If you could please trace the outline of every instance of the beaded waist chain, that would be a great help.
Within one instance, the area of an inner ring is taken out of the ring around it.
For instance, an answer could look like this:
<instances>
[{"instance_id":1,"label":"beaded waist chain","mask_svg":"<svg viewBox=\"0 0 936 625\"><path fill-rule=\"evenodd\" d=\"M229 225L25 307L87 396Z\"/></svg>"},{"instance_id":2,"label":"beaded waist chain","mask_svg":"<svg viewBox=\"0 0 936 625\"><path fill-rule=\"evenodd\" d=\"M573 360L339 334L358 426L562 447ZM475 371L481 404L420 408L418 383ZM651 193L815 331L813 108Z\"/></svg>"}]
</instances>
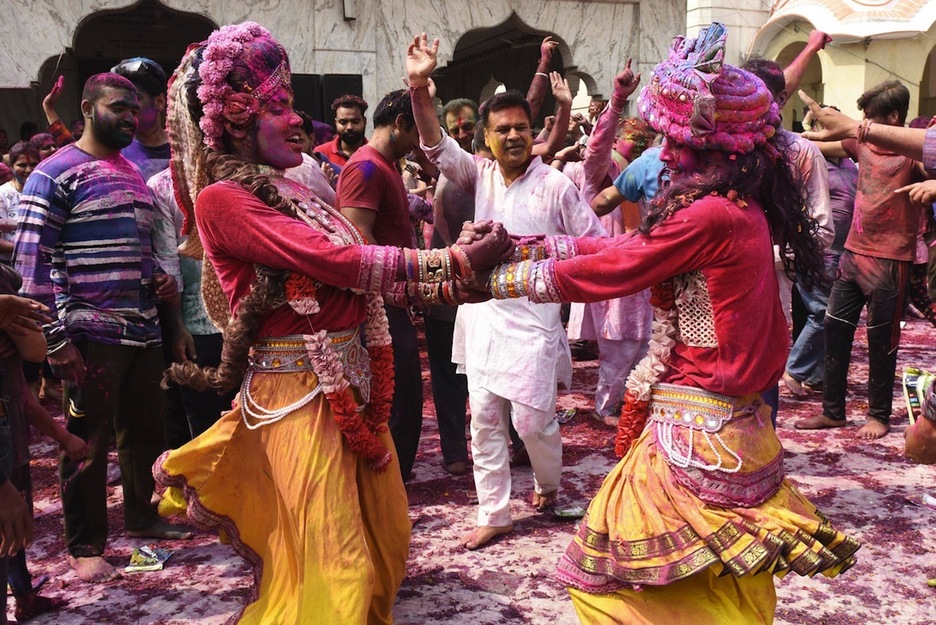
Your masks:
<instances>
[{"instance_id":1,"label":"beaded waist chain","mask_svg":"<svg viewBox=\"0 0 936 625\"><path fill-rule=\"evenodd\" d=\"M285 373L309 370L314 371L313 363L309 357L304 337L299 334L280 337L270 337L257 340L252 346L248 358L249 369L255 372L272 373ZM331 346L341 361L348 381L360 391L364 404L370 401L371 380L369 355L361 343L358 328L328 334Z\"/></svg>"},{"instance_id":2,"label":"beaded waist chain","mask_svg":"<svg viewBox=\"0 0 936 625\"><path fill-rule=\"evenodd\" d=\"M651 390L650 416L657 444L678 482L709 504L750 507L761 503L774 494L783 480L783 453L759 393L735 398L695 388L669 384L655 384Z\"/></svg>"},{"instance_id":3,"label":"beaded waist chain","mask_svg":"<svg viewBox=\"0 0 936 625\"><path fill-rule=\"evenodd\" d=\"M253 375L260 373L287 373L303 371L311 371L318 374L315 368L316 364L310 357L305 338L301 334L279 337L270 337L257 340L252 346L248 358L248 368L242 385L241 400L244 423L250 429L277 422L290 413L306 405L322 392L322 385L320 381L306 395L291 403L276 409L268 409L257 402L250 391ZM364 403L369 403L371 389L370 360L367 352L361 344L357 329L328 334L330 349L334 350L342 364L347 381L357 388Z\"/></svg>"}]
</instances>

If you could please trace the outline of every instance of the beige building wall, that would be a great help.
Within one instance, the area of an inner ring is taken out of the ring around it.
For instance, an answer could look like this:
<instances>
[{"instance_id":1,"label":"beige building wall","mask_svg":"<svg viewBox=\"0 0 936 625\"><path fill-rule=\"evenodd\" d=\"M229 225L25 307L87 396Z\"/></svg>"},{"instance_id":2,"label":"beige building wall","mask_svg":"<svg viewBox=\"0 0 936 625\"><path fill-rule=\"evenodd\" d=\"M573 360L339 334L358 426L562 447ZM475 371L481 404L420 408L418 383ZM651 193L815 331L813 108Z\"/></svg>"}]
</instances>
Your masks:
<instances>
[{"instance_id":1,"label":"beige building wall","mask_svg":"<svg viewBox=\"0 0 936 625\"><path fill-rule=\"evenodd\" d=\"M563 41L561 52L566 69L584 81L591 95L608 97L613 77L629 56L637 60L637 69L647 72L664 56L672 36L685 30L685 6L682 0L502 0L495 2L470 2L454 0L162 0L165 7L206 17L217 25L253 20L267 27L288 50L294 72L313 74L360 74L363 78L364 98L376 103L384 93L401 87L406 42L421 30L440 38L440 66L449 61L460 37L470 30L498 26L514 15L534 32L553 33ZM13 134L20 120L29 119L42 123L40 103L57 73L64 71L73 84L78 76L69 58L78 28L99 11L123 10L138 3L121 0L0 0L2 15L16 16L16 28L8 28L0 40L0 124ZM63 100L75 100L79 86L71 84ZM135 55L129 49L117 58Z\"/></svg>"}]
</instances>

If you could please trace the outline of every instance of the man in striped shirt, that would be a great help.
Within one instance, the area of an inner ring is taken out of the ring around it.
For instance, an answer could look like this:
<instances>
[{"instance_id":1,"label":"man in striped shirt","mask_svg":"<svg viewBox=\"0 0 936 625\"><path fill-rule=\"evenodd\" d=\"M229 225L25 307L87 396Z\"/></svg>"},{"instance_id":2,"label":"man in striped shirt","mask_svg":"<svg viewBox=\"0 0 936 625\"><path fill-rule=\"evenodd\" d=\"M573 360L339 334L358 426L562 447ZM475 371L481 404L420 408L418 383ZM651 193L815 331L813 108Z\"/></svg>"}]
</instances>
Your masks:
<instances>
[{"instance_id":1,"label":"man in striped shirt","mask_svg":"<svg viewBox=\"0 0 936 625\"><path fill-rule=\"evenodd\" d=\"M150 468L165 446L160 381L163 364L160 329L156 307L158 297L175 294L175 283L154 263L152 249L153 200L139 170L119 153L133 139L139 105L133 83L111 72L90 77L84 87L81 106L87 129L81 138L41 163L24 187L20 205L21 217L14 254L15 264L24 277L22 292L50 306L53 322L45 326L49 363L66 384L65 404L68 430L87 440L92 453L80 464L61 458L60 472L66 540L72 566L85 581L106 581L119 575L102 557L107 535L106 464L111 428L115 431L123 487L125 520L128 536L183 539L188 532L161 522L151 500L154 484Z\"/></svg>"}]
</instances>

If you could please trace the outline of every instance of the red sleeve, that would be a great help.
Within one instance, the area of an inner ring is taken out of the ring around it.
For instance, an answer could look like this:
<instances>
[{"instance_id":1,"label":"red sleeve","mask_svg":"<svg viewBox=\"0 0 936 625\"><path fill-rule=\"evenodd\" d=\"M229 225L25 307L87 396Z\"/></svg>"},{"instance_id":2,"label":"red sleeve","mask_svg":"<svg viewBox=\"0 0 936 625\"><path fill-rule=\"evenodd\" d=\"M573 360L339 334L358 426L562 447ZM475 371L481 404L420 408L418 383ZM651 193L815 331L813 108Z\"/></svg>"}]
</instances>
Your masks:
<instances>
[{"instance_id":1,"label":"red sleeve","mask_svg":"<svg viewBox=\"0 0 936 625\"><path fill-rule=\"evenodd\" d=\"M648 236L638 232L613 238L579 239L580 256L556 263L556 280L565 301L589 302L620 297L638 292L677 274L718 264L729 252L729 246L737 246L738 225L735 218L738 209L722 198L711 197L702 199L681 210L656 228Z\"/></svg>"},{"instance_id":2,"label":"red sleeve","mask_svg":"<svg viewBox=\"0 0 936 625\"><path fill-rule=\"evenodd\" d=\"M355 245L335 245L323 234L300 221L279 213L234 183L224 182L209 186L201 192L196 203L196 215L200 234L213 259L217 256L224 256L252 264L257 264L280 270L294 270L324 283L343 288L358 288L369 283L371 276L362 275L362 269L375 262L393 266L373 268L378 272L383 271L397 275L396 259L398 255L396 248L389 248L389 253L381 254L383 248Z\"/></svg>"},{"instance_id":3,"label":"red sleeve","mask_svg":"<svg viewBox=\"0 0 936 625\"><path fill-rule=\"evenodd\" d=\"M859 154L858 143L856 139L850 138L841 141L841 146L848 156L850 158L854 161L857 162L859 158Z\"/></svg>"},{"instance_id":4,"label":"red sleeve","mask_svg":"<svg viewBox=\"0 0 936 625\"><path fill-rule=\"evenodd\" d=\"M370 160L360 159L346 164L340 175L337 190L337 197L336 201L339 209L348 208L361 208L376 211L380 210L382 199L387 192L385 178L378 165Z\"/></svg>"}]
</instances>

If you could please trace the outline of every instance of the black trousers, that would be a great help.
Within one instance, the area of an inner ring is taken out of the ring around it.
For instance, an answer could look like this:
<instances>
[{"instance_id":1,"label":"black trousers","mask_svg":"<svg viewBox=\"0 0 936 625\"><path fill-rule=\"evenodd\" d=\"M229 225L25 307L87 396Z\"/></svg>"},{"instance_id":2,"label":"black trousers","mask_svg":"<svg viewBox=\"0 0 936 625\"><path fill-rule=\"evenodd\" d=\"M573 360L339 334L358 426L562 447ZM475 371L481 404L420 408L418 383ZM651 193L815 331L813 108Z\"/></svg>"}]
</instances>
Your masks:
<instances>
[{"instance_id":1,"label":"black trousers","mask_svg":"<svg viewBox=\"0 0 936 625\"><path fill-rule=\"evenodd\" d=\"M452 345L455 323L426 316L424 320L433 399L437 417L443 461L447 464L468 461L468 454L466 438L466 419L468 394L467 377L463 374L456 373L457 366L452 361Z\"/></svg>"},{"instance_id":2,"label":"black trousers","mask_svg":"<svg viewBox=\"0 0 936 625\"><path fill-rule=\"evenodd\" d=\"M862 255L846 250L840 260L838 277L833 284L825 319L824 330L826 350L823 381L823 414L830 419L845 420L847 378L854 335L862 309L867 308L866 319L869 363L868 401L869 405L868 416L888 425L890 419L900 331L900 320L905 301L909 270L911 263Z\"/></svg>"},{"instance_id":3,"label":"black trousers","mask_svg":"<svg viewBox=\"0 0 936 625\"><path fill-rule=\"evenodd\" d=\"M124 500L125 527L129 530L142 530L159 521L156 507L150 502L154 489L153 464L165 448L165 429L162 406L163 394L159 384L163 368L162 347L139 347L104 344L78 339L75 344L84 358L87 372L82 386L67 385L63 403L68 431L88 441L90 454L84 461L72 462L64 453L60 454L60 480L67 547L71 556L92 557L103 555L108 531L106 492L106 469L111 430L115 431ZM83 414L68 409L71 400L75 400Z\"/></svg>"},{"instance_id":4,"label":"black trousers","mask_svg":"<svg viewBox=\"0 0 936 625\"><path fill-rule=\"evenodd\" d=\"M385 307L388 319L390 334L393 342L395 387L389 420L389 428L396 448L403 480L406 481L410 475L418 448L422 424L422 414L423 394L421 368L416 329L409 317L407 310L389 305Z\"/></svg>"}]
</instances>

